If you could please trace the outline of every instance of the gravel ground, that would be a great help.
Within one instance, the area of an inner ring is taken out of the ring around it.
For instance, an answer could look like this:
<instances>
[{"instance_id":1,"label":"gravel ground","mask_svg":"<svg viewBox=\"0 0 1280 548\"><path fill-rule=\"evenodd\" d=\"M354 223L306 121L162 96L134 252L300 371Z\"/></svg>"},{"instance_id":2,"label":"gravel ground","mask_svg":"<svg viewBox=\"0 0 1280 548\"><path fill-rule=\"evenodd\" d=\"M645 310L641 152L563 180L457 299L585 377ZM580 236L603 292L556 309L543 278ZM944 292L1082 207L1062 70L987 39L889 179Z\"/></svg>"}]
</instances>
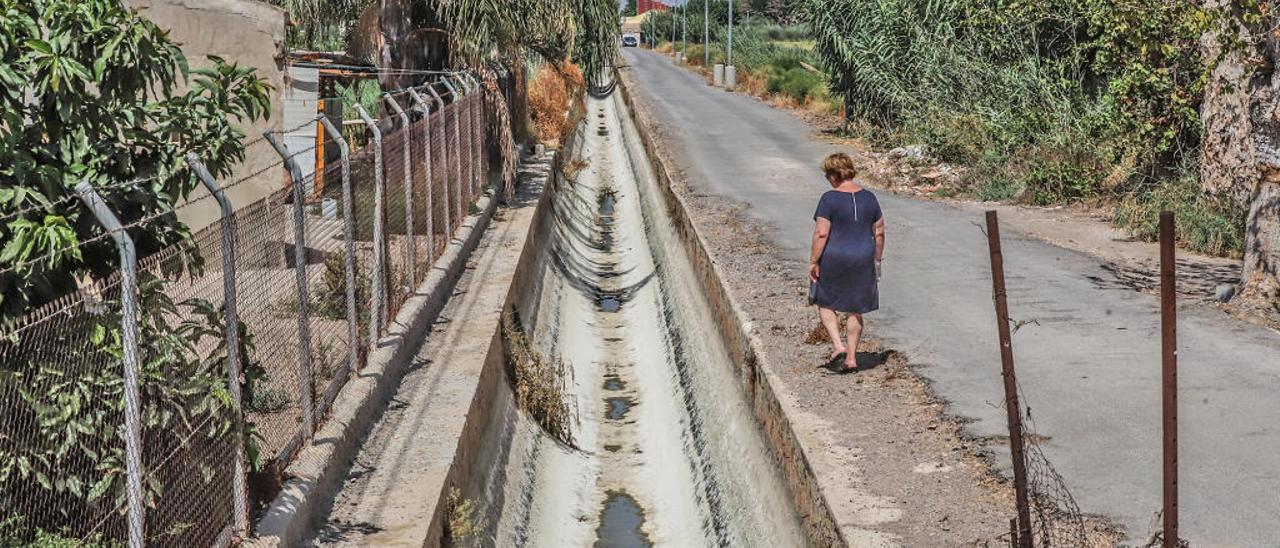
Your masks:
<instances>
[{"instance_id":1,"label":"gravel ground","mask_svg":"<svg viewBox=\"0 0 1280 548\"><path fill-rule=\"evenodd\" d=\"M736 208L722 206L718 200L687 196L695 221L710 245L731 291L757 328L769 359L801 407L828 421L826 445L849 449L857 460L855 485L885 499L896 518L870 527L895 538L904 546L1002 546L1013 510L1011 489L991 474L978 444L961 436L955 422L942 415L942 407L899 354L866 340L859 349L860 372L852 375L837 375L824 367L831 348L828 343L809 344L816 323L816 312L805 304L804 263L786 260L783 254L758 235L769 232L745 219Z\"/></svg>"}]
</instances>

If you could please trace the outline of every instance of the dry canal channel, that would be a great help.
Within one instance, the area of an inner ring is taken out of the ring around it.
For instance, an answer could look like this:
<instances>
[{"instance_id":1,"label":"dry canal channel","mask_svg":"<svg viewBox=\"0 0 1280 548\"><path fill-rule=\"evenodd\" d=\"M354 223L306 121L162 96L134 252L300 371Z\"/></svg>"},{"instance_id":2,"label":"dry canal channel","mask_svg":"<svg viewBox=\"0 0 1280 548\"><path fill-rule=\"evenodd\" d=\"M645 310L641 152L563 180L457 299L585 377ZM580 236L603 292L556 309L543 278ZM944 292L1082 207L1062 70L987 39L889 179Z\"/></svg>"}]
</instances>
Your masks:
<instances>
[{"instance_id":1,"label":"dry canal channel","mask_svg":"<svg viewBox=\"0 0 1280 548\"><path fill-rule=\"evenodd\" d=\"M589 99L586 119L569 158L581 158L588 164L571 178L554 184L534 240L539 246L518 273L511 300L530 342L542 355L558 357L563 368L558 391L569 411L569 442L554 437L527 414L515 411L514 396L506 382L497 388L466 483L465 498L477 503L482 544L498 546L802 546L808 543L789 491L753 416L679 234L666 214L667 206L621 98Z\"/></svg>"}]
</instances>

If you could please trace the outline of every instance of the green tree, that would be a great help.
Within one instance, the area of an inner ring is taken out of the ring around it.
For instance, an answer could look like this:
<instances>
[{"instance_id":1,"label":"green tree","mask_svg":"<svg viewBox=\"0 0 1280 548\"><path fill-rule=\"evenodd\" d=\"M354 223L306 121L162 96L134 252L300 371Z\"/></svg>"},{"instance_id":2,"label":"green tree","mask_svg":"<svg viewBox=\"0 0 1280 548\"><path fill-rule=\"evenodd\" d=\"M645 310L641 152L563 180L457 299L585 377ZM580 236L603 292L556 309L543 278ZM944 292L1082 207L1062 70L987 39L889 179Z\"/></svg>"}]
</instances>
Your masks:
<instances>
[{"instance_id":1,"label":"green tree","mask_svg":"<svg viewBox=\"0 0 1280 548\"><path fill-rule=\"evenodd\" d=\"M94 218L76 200L72 188L81 181L93 184L125 224L143 254L190 239L188 230L171 212L199 183L181 161L187 152L196 152L216 175L227 175L244 156L243 135L235 120L251 121L268 115L268 86L250 70L212 57L210 67L189 72L186 58L165 32L116 0L0 0L0 220L0 323L8 323L33 308L74 290L79 276L104 277L117 268L117 252ZM191 87L184 93L177 90L186 81Z\"/></svg>"},{"instance_id":2,"label":"green tree","mask_svg":"<svg viewBox=\"0 0 1280 548\"><path fill-rule=\"evenodd\" d=\"M341 50L345 46L350 29L359 17L362 10L375 0L271 0L271 4L284 8L291 23L287 39L288 44L291 48L300 49L333 51Z\"/></svg>"},{"instance_id":3,"label":"green tree","mask_svg":"<svg viewBox=\"0 0 1280 548\"><path fill-rule=\"evenodd\" d=\"M235 124L268 116L269 87L251 71L212 57L207 68L191 71L180 49L159 28L116 0L0 0L0 242L0 333L35 308L76 290L82 278L105 279L118 269L118 255L110 239L72 191L81 182L92 184L127 227L142 256L175 245L180 249L157 270L140 275L139 353L146 466L155 473L147 478L148 503L157 508L175 469L208 482L225 463L217 461L234 430L228 409L221 310L205 301L170 302L161 274L199 267L200 259L174 209L199 184L183 163L185 153L198 154L216 176L227 176L244 157L243 131ZM123 448L119 430L122 408L120 307L108 283L98 303L90 299L62 308L57 329L27 330L0 340L0 405L0 524L0 538L40 539L45 532L79 531L112 517L123 496ZM252 357L252 336L246 333L240 348L248 396L263 373ZM184 546L182 523L154 535Z\"/></svg>"}]
</instances>

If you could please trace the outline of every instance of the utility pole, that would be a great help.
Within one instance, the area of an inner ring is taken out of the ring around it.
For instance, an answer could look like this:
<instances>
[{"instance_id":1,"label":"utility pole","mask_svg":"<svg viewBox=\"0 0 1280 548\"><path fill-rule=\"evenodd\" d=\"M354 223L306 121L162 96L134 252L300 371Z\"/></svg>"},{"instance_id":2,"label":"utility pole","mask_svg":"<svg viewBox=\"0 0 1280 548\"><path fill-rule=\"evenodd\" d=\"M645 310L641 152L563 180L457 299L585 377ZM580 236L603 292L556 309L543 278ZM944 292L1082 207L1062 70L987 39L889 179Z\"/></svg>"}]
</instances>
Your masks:
<instances>
[{"instance_id":1,"label":"utility pole","mask_svg":"<svg viewBox=\"0 0 1280 548\"><path fill-rule=\"evenodd\" d=\"M675 13L675 8L674 6L667 12L671 14L671 37L673 57L676 53L675 47L677 40L677 27Z\"/></svg>"},{"instance_id":2,"label":"utility pole","mask_svg":"<svg viewBox=\"0 0 1280 548\"><path fill-rule=\"evenodd\" d=\"M686 61L688 60L683 58L687 56L687 47L688 43L687 36L687 0L681 7L682 15L682 43L683 41L682 50L682 61Z\"/></svg>"},{"instance_id":3,"label":"utility pole","mask_svg":"<svg viewBox=\"0 0 1280 548\"><path fill-rule=\"evenodd\" d=\"M733 66L733 17L734 15L733 0L728 0L728 35L727 58L726 65L730 67Z\"/></svg>"},{"instance_id":4,"label":"utility pole","mask_svg":"<svg viewBox=\"0 0 1280 548\"><path fill-rule=\"evenodd\" d=\"M703 37L704 59L704 67L710 67L709 46L709 6L710 0L703 0L704 8L704 33Z\"/></svg>"}]
</instances>

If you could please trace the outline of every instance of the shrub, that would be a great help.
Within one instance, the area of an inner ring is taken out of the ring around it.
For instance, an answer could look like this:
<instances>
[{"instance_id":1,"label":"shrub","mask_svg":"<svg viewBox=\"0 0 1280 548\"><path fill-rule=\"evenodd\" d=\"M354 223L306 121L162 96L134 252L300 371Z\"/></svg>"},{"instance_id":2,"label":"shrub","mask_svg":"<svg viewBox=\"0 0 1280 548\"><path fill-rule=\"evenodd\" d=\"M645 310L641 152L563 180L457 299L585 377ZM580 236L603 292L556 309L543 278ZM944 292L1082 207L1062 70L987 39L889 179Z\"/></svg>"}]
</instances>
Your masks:
<instances>
[{"instance_id":1,"label":"shrub","mask_svg":"<svg viewBox=\"0 0 1280 548\"><path fill-rule=\"evenodd\" d=\"M797 66L768 77L766 89L771 94L780 94L792 98L800 103L804 103L825 84L822 75Z\"/></svg>"},{"instance_id":2,"label":"shrub","mask_svg":"<svg viewBox=\"0 0 1280 548\"><path fill-rule=\"evenodd\" d=\"M569 115L575 104L580 101L585 90L585 82L581 71L573 63L565 61L557 64L547 65L537 72L529 85L528 98L530 114L540 141L553 145L558 145L566 134L572 131L574 122Z\"/></svg>"},{"instance_id":3,"label":"shrub","mask_svg":"<svg viewBox=\"0 0 1280 548\"><path fill-rule=\"evenodd\" d=\"M1157 241L1159 232L1159 215L1162 210L1172 211L1175 217L1177 238L1181 244L1191 250L1218 256L1240 257L1244 250L1246 207L1230 197L1206 193L1199 185L1194 166L1180 168L1180 175L1165 184L1150 185L1129 194L1117 202L1113 209L1114 222L1135 237L1147 241Z\"/></svg>"}]
</instances>

